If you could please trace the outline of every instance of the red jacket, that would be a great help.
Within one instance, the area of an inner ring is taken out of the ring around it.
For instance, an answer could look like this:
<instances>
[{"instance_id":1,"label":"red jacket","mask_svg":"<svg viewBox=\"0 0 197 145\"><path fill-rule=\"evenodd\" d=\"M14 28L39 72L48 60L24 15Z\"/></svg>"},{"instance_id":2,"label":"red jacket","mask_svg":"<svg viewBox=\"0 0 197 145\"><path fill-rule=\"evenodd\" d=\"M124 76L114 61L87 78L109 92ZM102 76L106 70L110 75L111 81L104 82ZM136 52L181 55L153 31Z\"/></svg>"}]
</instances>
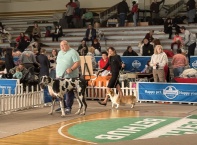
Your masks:
<instances>
[{"instance_id":1,"label":"red jacket","mask_svg":"<svg viewBox=\"0 0 197 145\"><path fill-rule=\"evenodd\" d=\"M136 4L132 6L132 8L131 12L133 13L137 13L138 11L138 4Z\"/></svg>"},{"instance_id":2,"label":"red jacket","mask_svg":"<svg viewBox=\"0 0 197 145\"><path fill-rule=\"evenodd\" d=\"M19 36L16 38L16 42L20 42L21 40L21 36ZM28 41L31 40L26 36L24 36L25 39L23 40Z\"/></svg>"}]
</instances>

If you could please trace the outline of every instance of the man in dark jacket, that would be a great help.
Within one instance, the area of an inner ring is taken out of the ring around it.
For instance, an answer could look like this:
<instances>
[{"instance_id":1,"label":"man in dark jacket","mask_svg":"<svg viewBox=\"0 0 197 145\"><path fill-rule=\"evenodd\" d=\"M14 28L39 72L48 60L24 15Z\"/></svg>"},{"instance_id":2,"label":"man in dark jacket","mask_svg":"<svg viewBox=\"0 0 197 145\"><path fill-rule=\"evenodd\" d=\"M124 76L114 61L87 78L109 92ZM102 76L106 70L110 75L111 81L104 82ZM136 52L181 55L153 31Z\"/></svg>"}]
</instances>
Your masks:
<instances>
[{"instance_id":1,"label":"man in dark jacket","mask_svg":"<svg viewBox=\"0 0 197 145\"><path fill-rule=\"evenodd\" d=\"M144 42L144 45L142 47L142 56L152 56L154 52L154 49L152 44L149 43L151 42L147 41L149 40L145 38L143 42Z\"/></svg>"},{"instance_id":2,"label":"man in dark jacket","mask_svg":"<svg viewBox=\"0 0 197 145\"><path fill-rule=\"evenodd\" d=\"M124 0L118 4L117 9L120 21L119 23L119 27L123 27L125 25L125 21L128 11L129 13L129 8L127 3L126 0Z\"/></svg>"},{"instance_id":3,"label":"man in dark jacket","mask_svg":"<svg viewBox=\"0 0 197 145\"><path fill-rule=\"evenodd\" d=\"M88 30L87 28L84 40L87 41L92 41L92 45L95 38L96 40L96 29L92 28L92 26L90 23L88 26Z\"/></svg>"},{"instance_id":4,"label":"man in dark jacket","mask_svg":"<svg viewBox=\"0 0 197 145\"><path fill-rule=\"evenodd\" d=\"M159 17L159 10L160 4L164 2L166 0L162 0L159 2L156 1L158 0L154 0L150 6L151 15L152 17L152 21L154 19L158 19Z\"/></svg>"}]
</instances>

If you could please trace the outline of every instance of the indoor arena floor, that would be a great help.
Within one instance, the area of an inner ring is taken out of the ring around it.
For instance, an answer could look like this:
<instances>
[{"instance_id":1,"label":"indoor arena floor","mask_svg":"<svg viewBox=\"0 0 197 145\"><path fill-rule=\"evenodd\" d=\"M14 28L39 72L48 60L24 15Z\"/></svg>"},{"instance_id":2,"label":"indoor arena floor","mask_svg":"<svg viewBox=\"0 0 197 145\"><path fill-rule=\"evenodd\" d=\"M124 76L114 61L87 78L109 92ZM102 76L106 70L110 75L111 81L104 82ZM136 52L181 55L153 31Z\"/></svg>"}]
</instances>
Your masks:
<instances>
[{"instance_id":1,"label":"indoor arena floor","mask_svg":"<svg viewBox=\"0 0 197 145\"><path fill-rule=\"evenodd\" d=\"M86 145L95 144L118 145L131 145L167 145L197 145L197 105L179 104L171 104L149 103L137 103L135 108L131 109L129 105L121 106L117 109L111 107L111 102L108 102L107 106L102 106L97 103L97 101L87 100L88 105L87 112L85 116L76 115L74 114L77 109L78 105L76 101L73 107L72 113L62 118L60 113L55 113L52 115L47 115L51 107L37 108L10 113L10 114L0 115L0 145Z\"/></svg>"}]
</instances>

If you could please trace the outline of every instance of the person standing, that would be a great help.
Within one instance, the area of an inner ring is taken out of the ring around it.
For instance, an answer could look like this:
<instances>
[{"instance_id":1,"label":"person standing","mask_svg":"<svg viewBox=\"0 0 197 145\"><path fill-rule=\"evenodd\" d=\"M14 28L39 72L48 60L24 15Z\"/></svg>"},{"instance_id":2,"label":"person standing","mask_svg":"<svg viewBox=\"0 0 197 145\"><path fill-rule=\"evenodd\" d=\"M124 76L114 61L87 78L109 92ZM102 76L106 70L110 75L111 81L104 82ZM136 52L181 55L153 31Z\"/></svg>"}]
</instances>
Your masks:
<instances>
[{"instance_id":1,"label":"person standing","mask_svg":"<svg viewBox=\"0 0 197 145\"><path fill-rule=\"evenodd\" d=\"M179 77L182 72L184 71L184 67L188 64L187 59L185 56L184 54L183 56L181 49L177 49L177 54L173 56L172 61L172 65L173 69L174 77Z\"/></svg>"},{"instance_id":2,"label":"person standing","mask_svg":"<svg viewBox=\"0 0 197 145\"><path fill-rule=\"evenodd\" d=\"M187 29L183 26L181 27L180 28L181 33L185 34L184 35L184 39L183 46L184 44L187 48L188 46L188 53L187 53L189 61L190 63L190 56L193 56L195 52L196 44L196 37L194 35L196 34L192 34L190 31L186 30Z\"/></svg>"},{"instance_id":3,"label":"person standing","mask_svg":"<svg viewBox=\"0 0 197 145\"><path fill-rule=\"evenodd\" d=\"M171 39L172 35L172 19L171 18L167 18L164 23L164 32L165 34L169 34L169 39Z\"/></svg>"},{"instance_id":4,"label":"person standing","mask_svg":"<svg viewBox=\"0 0 197 145\"><path fill-rule=\"evenodd\" d=\"M58 52L57 49L53 49L50 56L49 55L50 67L50 71L49 76L54 79L56 78L56 61Z\"/></svg>"},{"instance_id":5,"label":"person standing","mask_svg":"<svg viewBox=\"0 0 197 145\"><path fill-rule=\"evenodd\" d=\"M154 49L154 53L151 58L150 65L151 66L153 67L153 74L154 82L165 82L165 75L164 68L166 65L167 63L168 65L168 59L166 54L165 53L164 51L163 53L163 47L160 45L156 45Z\"/></svg>"},{"instance_id":6,"label":"person standing","mask_svg":"<svg viewBox=\"0 0 197 145\"><path fill-rule=\"evenodd\" d=\"M159 19L160 17L159 13L160 9L159 11L160 4L161 4L166 0L162 0L159 2L156 1L158 0L155 0L151 3L150 8L151 13L151 17L154 23L155 19Z\"/></svg>"},{"instance_id":7,"label":"person standing","mask_svg":"<svg viewBox=\"0 0 197 145\"><path fill-rule=\"evenodd\" d=\"M187 8L188 22L189 23L193 23L194 21L194 20L196 13L196 4L195 0L188 0L188 2L186 4Z\"/></svg>"},{"instance_id":8,"label":"person standing","mask_svg":"<svg viewBox=\"0 0 197 145\"><path fill-rule=\"evenodd\" d=\"M117 7L117 9L120 21L119 23L119 27L124 27L125 25L125 21L127 14L128 12L129 14L129 8L127 3L126 0L121 0L123 1L119 3Z\"/></svg>"},{"instance_id":9,"label":"person standing","mask_svg":"<svg viewBox=\"0 0 197 145\"><path fill-rule=\"evenodd\" d=\"M138 12L138 5L135 0L134 2L133 0L132 5L133 3L132 10L131 11L133 15L133 20L135 28L137 26Z\"/></svg>"},{"instance_id":10,"label":"person standing","mask_svg":"<svg viewBox=\"0 0 197 145\"><path fill-rule=\"evenodd\" d=\"M41 77L47 75L45 76L49 76L49 67L50 65L48 57L46 55L46 50L42 48L40 53L41 54L37 56L38 61L40 65L40 70L39 75L40 79Z\"/></svg>"},{"instance_id":11,"label":"person standing","mask_svg":"<svg viewBox=\"0 0 197 145\"><path fill-rule=\"evenodd\" d=\"M109 60L106 65L102 68L101 69L99 72L100 73L107 69L110 65L112 77L111 78L109 81L107 88L107 93L111 91L110 90L113 88L116 88L118 91L121 98L123 95L120 84L119 79L119 74L122 67L122 62L120 56L116 54L116 50L112 47L110 47L108 48ZM103 102L97 102L101 105L105 105L106 107L108 96L106 96Z\"/></svg>"},{"instance_id":12,"label":"person standing","mask_svg":"<svg viewBox=\"0 0 197 145\"><path fill-rule=\"evenodd\" d=\"M12 48L6 48L5 61L5 67L7 71L6 79L7 78L12 78L12 76L9 71L11 71L9 70L15 67L13 56L13 52Z\"/></svg>"},{"instance_id":13,"label":"person standing","mask_svg":"<svg viewBox=\"0 0 197 145\"><path fill-rule=\"evenodd\" d=\"M60 49L61 49L58 53L57 58L56 73L56 77L60 79L63 78L68 78L66 79L73 78L78 78L79 76L79 71L78 67L80 66L80 58L78 52L71 48L66 40L62 40L60 44ZM72 89L71 91L67 92L65 97L66 99L64 108L65 107L66 109L66 114L70 114L71 112L72 107L74 100L74 93Z\"/></svg>"}]
</instances>

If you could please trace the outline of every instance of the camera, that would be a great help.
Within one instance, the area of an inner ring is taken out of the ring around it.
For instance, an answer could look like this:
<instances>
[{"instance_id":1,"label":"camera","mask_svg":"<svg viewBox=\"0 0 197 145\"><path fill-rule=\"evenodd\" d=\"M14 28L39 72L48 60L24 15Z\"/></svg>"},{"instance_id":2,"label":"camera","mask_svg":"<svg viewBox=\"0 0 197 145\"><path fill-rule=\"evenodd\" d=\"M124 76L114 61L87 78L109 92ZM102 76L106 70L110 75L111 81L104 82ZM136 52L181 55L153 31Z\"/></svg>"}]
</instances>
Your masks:
<instances>
[{"instance_id":1,"label":"camera","mask_svg":"<svg viewBox=\"0 0 197 145\"><path fill-rule=\"evenodd\" d=\"M159 67L159 63L156 64L156 69L160 68Z\"/></svg>"}]
</instances>

